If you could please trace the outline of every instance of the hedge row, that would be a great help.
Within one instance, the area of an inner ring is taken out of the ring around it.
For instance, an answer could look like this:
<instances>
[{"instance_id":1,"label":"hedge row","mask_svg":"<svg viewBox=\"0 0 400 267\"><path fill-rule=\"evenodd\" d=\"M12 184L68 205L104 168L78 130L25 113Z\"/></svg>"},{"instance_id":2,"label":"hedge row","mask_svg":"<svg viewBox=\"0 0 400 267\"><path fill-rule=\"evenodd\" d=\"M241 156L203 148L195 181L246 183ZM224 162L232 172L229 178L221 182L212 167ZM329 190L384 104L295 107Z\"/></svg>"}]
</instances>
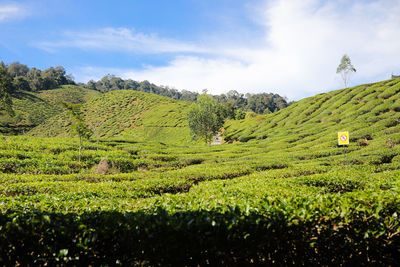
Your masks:
<instances>
[{"instance_id":1,"label":"hedge row","mask_svg":"<svg viewBox=\"0 0 400 267\"><path fill-rule=\"evenodd\" d=\"M382 216L372 215L365 211L358 210L346 215L345 221L341 216L328 217L322 214L313 216L313 220L288 219L286 212L275 209L262 213L250 213L234 208L225 213L207 211L185 212L170 214L161 209L152 214L143 213L95 212L79 214L70 214L35 212L19 213L9 211L0 215L0 264L8 266L17 265L27 266L32 265L50 266L77 265L87 266L121 265L125 266L136 265L165 266L230 265L266 264L289 265L396 265L400 260L400 245L399 222L395 214L395 220L388 220L387 214L399 209L388 204L384 209L379 212Z\"/></svg>"}]
</instances>

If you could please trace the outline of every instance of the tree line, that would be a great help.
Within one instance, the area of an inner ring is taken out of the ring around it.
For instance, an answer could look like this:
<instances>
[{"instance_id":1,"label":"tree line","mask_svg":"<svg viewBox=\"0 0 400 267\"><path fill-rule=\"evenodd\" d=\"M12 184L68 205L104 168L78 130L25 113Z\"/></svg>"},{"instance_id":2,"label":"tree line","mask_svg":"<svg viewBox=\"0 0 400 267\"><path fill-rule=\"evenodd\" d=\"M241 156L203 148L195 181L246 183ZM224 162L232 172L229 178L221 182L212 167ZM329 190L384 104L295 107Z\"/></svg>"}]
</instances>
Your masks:
<instances>
[{"instance_id":1,"label":"tree line","mask_svg":"<svg viewBox=\"0 0 400 267\"><path fill-rule=\"evenodd\" d=\"M226 112L228 112L228 117L233 118L242 116L244 112L236 112L237 110L246 111L251 111L260 114L266 114L274 112L286 107L290 104L285 97L283 97L278 94L269 93L249 94L241 94L235 90L231 90L225 94L215 95L211 96L217 101L225 106ZM146 80L141 82L135 81L131 79L123 79L114 75L108 74L97 81L91 80L84 84L80 84L89 89L96 90L104 93L109 91L125 89L152 93L178 100L194 102L197 100L200 95L199 93L186 90L178 91L177 89L166 86L158 86Z\"/></svg>"},{"instance_id":2,"label":"tree line","mask_svg":"<svg viewBox=\"0 0 400 267\"><path fill-rule=\"evenodd\" d=\"M66 75L65 69L61 66L51 67L42 71L36 68L29 68L27 65L16 62L7 65L3 62L0 62L0 67L6 70L12 81L11 88L11 92L21 90L34 92L44 90L55 89L62 85L75 84L74 80L72 75Z\"/></svg>"},{"instance_id":3,"label":"tree line","mask_svg":"<svg viewBox=\"0 0 400 267\"><path fill-rule=\"evenodd\" d=\"M72 74L67 75L63 66L52 67L42 70L35 68L30 68L26 65L18 62L14 62L6 65L4 62L0 62L0 67L6 70L7 74L11 79L11 84L10 93L20 90L37 92L36 91L55 89L62 85L75 84ZM277 94L269 93L249 94L241 94L235 90L231 90L225 94L215 95L212 96L215 100L222 104L228 117L241 119L247 110L260 114L267 114L281 109L289 105L287 99ZM177 100L195 102L200 94L186 90L179 90L165 86L158 86L146 80L140 82L129 79L123 79L114 75L108 74L97 81L91 80L86 83L78 83L77 85L104 93L115 90L125 89L146 92L168 97Z\"/></svg>"}]
</instances>

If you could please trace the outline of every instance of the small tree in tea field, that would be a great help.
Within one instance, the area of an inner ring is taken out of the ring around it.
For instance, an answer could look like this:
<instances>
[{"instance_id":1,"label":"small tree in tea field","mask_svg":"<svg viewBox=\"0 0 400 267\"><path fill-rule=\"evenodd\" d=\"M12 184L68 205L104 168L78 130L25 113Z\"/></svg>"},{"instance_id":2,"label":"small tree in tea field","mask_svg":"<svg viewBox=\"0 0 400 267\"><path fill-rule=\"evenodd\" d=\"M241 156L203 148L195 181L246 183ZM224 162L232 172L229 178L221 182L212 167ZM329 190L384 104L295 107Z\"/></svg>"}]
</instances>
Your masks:
<instances>
[{"instance_id":1,"label":"small tree in tea field","mask_svg":"<svg viewBox=\"0 0 400 267\"><path fill-rule=\"evenodd\" d=\"M90 127L95 135L96 136L96 140L97 150L99 149L99 144L100 132L100 128L104 122L105 121L97 121L93 123L90 123Z\"/></svg>"},{"instance_id":2,"label":"small tree in tea field","mask_svg":"<svg viewBox=\"0 0 400 267\"><path fill-rule=\"evenodd\" d=\"M72 118L72 124L71 128L73 132L79 136L79 162L81 161L82 143L83 139L89 139L90 137L93 133L91 129L87 126L84 120L83 115L81 111L81 105L62 102L62 104L68 111Z\"/></svg>"},{"instance_id":3,"label":"small tree in tea field","mask_svg":"<svg viewBox=\"0 0 400 267\"><path fill-rule=\"evenodd\" d=\"M196 103L192 104L191 108L187 114L188 123L193 137L203 139L207 145L211 142L212 138L219 130L223 126L225 118L223 106L220 104L213 98L209 95L205 94L201 94L198 98Z\"/></svg>"}]
</instances>

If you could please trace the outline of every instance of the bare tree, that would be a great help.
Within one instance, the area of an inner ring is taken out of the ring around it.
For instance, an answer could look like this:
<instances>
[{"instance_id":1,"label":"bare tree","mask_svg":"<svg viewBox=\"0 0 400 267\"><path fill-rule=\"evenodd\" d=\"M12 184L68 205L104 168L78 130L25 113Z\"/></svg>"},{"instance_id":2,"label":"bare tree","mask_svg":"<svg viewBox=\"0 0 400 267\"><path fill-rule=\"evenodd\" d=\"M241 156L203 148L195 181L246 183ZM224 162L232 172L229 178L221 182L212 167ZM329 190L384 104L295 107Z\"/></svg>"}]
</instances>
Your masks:
<instances>
[{"instance_id":1,"label":"bare tree","mask_svg":"<svg viewBox=\"0 0 400 267\"><path fill-rule=\"evenodd\" d=\"M96 136L97 140L97 151L99 147L100 128L101 126L104 122L105 121L96 121L92 123L90 123L91 130L92 129Z\"/></svg>"},{"instance_id":2,"label":"bare tree","mask_svg":"<svg viewBox=\"0 0 400 267\"><path fill-rule=\"evenodd\" d=\"M339 74L340 72L342 79L343 79L345 88L347 88L348 82L350 78L351 74L356 72L356 70L352 64L351 65L351 61L348 55L344 54L341 60L341 62L337 68L337 69L336 73Z\"/></svg>"}]
</instances>

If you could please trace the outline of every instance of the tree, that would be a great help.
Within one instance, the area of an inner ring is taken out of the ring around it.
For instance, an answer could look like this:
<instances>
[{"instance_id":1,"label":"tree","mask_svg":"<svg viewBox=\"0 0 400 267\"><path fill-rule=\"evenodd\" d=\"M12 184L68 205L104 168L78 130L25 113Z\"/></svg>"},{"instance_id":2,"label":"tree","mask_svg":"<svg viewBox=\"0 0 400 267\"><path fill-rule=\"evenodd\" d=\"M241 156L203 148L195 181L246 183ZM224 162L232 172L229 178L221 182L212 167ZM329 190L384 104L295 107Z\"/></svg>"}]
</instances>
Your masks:
<instances>
[{"instance_id":1,"label":"tree","mask_svg":"<svg viewBox=\"0 0 400 267\"><path fill-rule=\"evenodd\" d=\"M237 109L235 112L235 120L240 120L245 119L246 114L243 110Z\"/></svg>"},{"instance_id":2,"label":"tree","mask_svg":"<svg viewBox=\"0 0 400 267\"><path fill-rule=\"evenodd\" d=\"M27 66L28 65L21 64L18 62L14 62L10 64L9 64L7 68L7 71L11 77L24 76L28 73L29 69Z\"/></svg>"},{"instance_id":3,"label":"tree","mask_svg":"<svg viewBox=\"0 0 400 267\"><path fill-rule=\"evenodd\" d=\"M145 80L146 81L142 81L139 86L139 89L137 90L144 92L148 92L148 94L151 90L151 85L149 81Z\"/></svg>"},{"instance_id":4,"label":"tree","mask_svg":"<svg viewBox=\"0 0 400 267\"><path fill-rule=\"evenodd\" d=\"M14 91L18 90L31 91L31 89L27 80L24 76L18 76L14 78L13 83Z\"/></svg>"},{"instance_id":5,"label":"tree","mask_svg":"<svg viewBox=\"0 0 400 267\"><path fill-rule=\"evenodd\" d=\"M74 74L69 74L65 76L66 79L66 83L70 85L75 85L75 83L74 79L75 79L73 75Z\"/></svg>"},{"instance_id":6,"label":"tree","mask_svg":"<svg viewBox=\"0 0 400 267\"><path fill-rule=\"evenodd\" d=\"M235 117L235 109L232 103L230 102L223 102L225 103L221 103L221 105L223 108L223 113L225 118L234 119Z\"/></svg>"},{"instance_id":7,"label":"tree","mask_svg":"<svg viewBox=\"0 0 400 267\"><path fill-rule=\"evenodd\" d=\"M42 72L38 69L34 68L31 68L27 74L27 76L26 74L29 84L29 85L32 91L37 91L44 90L45 88L45 81L42 76Z\"/></svg>"},{"instance_id":8,"label":"tree","mask_svg":"<svg viewBox=\"0 0 400 267\"><path fill-rule=\"evenodd\" d=\"M194 138L200 138L204 140L207 145L211 142L212 138L219 130L223 126L225 118L224 115L224 110L221 104L220 104L214 99L210 95L202 94L198 98L196 103L193 103L190 109L187 114L188 124L189 122L189 127Z\"/></svg>"},{"instance_id":9,"label":"tree","mask_svg":"<svg viewBox=\"0 0 400 267\"><path fill-rule=\"evenodd\" d=\"M341 60L341 62L337 68L337 69L336 73L339 74L340 72L342 79L343 79L345 88L347 88L348 82L351 75L351 74L356 72L356 70L352 64L351 65L351 61L348 55L344 54Z\"/></svg>"},{"instance_id":10,"label":"tree","mask_svg":"<svg viewBox=\"0 0 400 267\"><path fill-rule=\"evenodd\" d=\"M186 90L182 90L182 94L180 100L185 101L189 101L193 102L197 100L199 94L195 92L193 92Z\"/></svg>"},{"instance_id":11,"label":"tree","mask_svg":"<svg viewBox=\"0 0 400 267\"><path fill-rule=\"evenodd\" d=\"M81 160L82 143L83 139L89 139L92 134L92 130L86 125L81 111L81 105L77 104L73 104L62 102L61 104L67 109L70 114L72 118L72 124L71 128L75 134L79 135L79 163Z\"/></svg>"},{"instance_id":12,"label":"tree","mask_svg":"<svg viewBox=\"0 0 400 267\"><path fill-rule=\"evenodd\" d=\"M12 79L8 73L7 72L6 68L2 66L0 66L0 108L1 110L5 110L10 116L14 116L15 114L12 108L12 100L10 94L10 92L12 88Z\"/></svg>"},{"instance_id":13,"label":"tree","mask_svg":"<svg viewBox=\"0 0 400 267\"><path fill-rule=\"evenodd\" d=\"M93 90L97 90L96 86L96 82L93 80L89 80L85 86L87 88Z\"/></svg>"},{"instance_id":14,"label":"tree","mask_svg":"<svg viewBox=\"0 0 400 267\"><path fill-rule=\"evenodd\" d=\"M90 123L90 126L93 131L93 133L95 133L97 141L96 143L97 145L97 151L99 148L99 142L100 132L100 128L104 122L105 121L98 120L100 121L95 121L94 123Z\"/></svg>"},{"instance_id":15,"label":"tree","mask_svg":"<svg viewBox=\"0 0 400 267\"><path fill-rule=\"evenodd\" d=\"M65 74L66 74L65 70L62 66L58 66L56 67L51 67L45 70L41 73L41 76L44 80L44 88L42 89L46 90L53 89L58 87L61 85L68 84L67 78L66 78Z\"/></svg>"},{"instance_id":16,"label":"tree","mask_svg":"<svg viewBox=\"0 0 400 267\"><path fill-rule=\"evenodd\" d=\"M240 93L235 90L231 90L227 92L226 97L226 101L232 103L235 109L245 109L245 108L247 104L247 100L244 96L244 95Z\"/></svg>"}]
</instances>

